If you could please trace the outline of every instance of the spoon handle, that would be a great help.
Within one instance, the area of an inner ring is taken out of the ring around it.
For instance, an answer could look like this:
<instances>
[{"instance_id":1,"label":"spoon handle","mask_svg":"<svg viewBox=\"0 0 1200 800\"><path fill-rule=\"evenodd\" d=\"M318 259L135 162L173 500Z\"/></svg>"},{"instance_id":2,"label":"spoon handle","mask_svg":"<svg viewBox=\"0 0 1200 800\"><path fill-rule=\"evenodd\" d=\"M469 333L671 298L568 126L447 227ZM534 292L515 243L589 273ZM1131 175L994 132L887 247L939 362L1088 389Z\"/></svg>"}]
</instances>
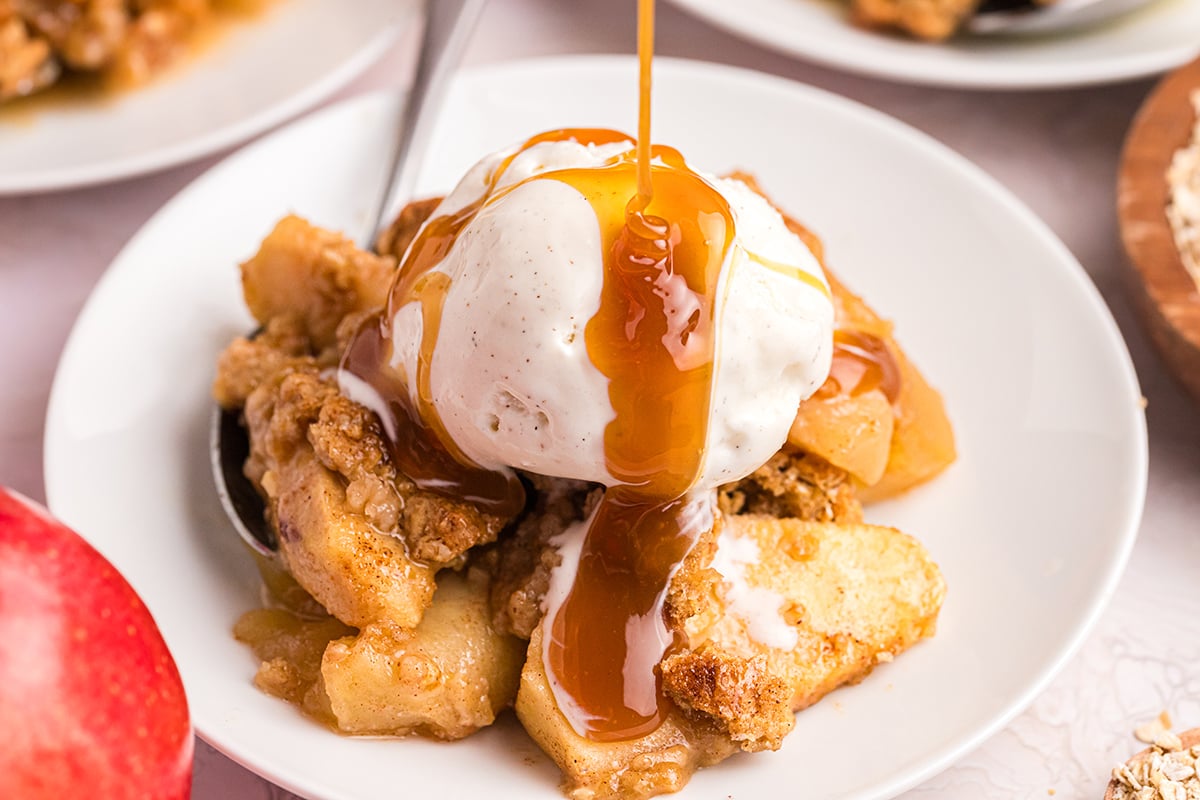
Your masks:
<instances>
[{"instance_id":1,"label":"spoon handle","mask_svg":"<svg viewBox=\"0 0 1200 800\"><path fill-rule=\"evenodd\" d=\"M360 244L370 248L397 210L400 203L411 198L439 111L454 70L461 61L466 45L487 0L423 0L425 22L414 76L398 125L398 132L389 168L391 178L385 186L377 206L377 215L367 235L369 240Z\"/></svg>"}]
</instances>

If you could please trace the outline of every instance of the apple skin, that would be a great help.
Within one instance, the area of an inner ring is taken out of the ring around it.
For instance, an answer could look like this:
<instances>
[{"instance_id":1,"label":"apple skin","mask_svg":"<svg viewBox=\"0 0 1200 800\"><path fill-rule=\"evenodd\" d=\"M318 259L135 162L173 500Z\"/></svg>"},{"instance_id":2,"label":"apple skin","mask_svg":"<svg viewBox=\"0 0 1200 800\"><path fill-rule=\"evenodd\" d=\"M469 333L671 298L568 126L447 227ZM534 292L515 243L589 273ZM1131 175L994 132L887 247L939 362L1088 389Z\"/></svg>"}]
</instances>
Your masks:
<instances>
[{"instance_id":1,"label":"apple skin","mask_svg":"<svg viewBox=\"0 0 1200 800\"><path fill-rule=\"evenodd\" d=\"M190 796L193 742L185 694L176 666L148 610L124 578L89 544L38 506L0 487L0 798L31 800L94 798L109 800L177 800Z\"/></svg>"}]
</instances>

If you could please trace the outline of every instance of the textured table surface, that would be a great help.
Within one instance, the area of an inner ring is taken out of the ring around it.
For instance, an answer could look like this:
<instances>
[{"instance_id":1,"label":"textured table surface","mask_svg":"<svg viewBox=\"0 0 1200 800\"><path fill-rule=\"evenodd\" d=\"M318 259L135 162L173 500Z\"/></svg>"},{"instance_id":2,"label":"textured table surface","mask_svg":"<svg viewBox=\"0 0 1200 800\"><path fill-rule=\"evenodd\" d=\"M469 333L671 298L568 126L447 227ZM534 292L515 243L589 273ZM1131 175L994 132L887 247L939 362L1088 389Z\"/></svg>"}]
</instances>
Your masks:
<instances>
[{"instance_id":1,"label":"textured table surface","mask_svg":"<svg viewBox=\"0 0 1200 800\"><path fill-rule=\"evenodd\" d=\"M1124 286L1114 207L1114 178L1122 135L1151 83L1143 81L1089 89L1014 93L980 93L912 87L844 75L761 50L661 3L657 44L661 54L718 61L765 71L822 87L871 105L925 131L979 164L1035 210L1078 257L1107 301L1130 347L1149 406L1150 462L1149 496L1137 546L1113 601L1082 650L1031 707L969 757L904 796L924 800L1041 797L1100 799L1111 766L1141 747L1128 735L1135 725L1168 708L1180 727L1200 726L1200 411L1167 375L1139 326ZM57 358L80 307L113 256L159 206L218 159L214 157L147 177L90 189L0 201L0 457L0 483L43 498L41 443L46 402ZM533 55L633 51L634 15L608 0L495 0L485 15L466 59L474 65ZM198 742L195 787L196 800L291 797ZM334 99L405 82L410 58L404 42Z\"/></svg>"}]
</instances>

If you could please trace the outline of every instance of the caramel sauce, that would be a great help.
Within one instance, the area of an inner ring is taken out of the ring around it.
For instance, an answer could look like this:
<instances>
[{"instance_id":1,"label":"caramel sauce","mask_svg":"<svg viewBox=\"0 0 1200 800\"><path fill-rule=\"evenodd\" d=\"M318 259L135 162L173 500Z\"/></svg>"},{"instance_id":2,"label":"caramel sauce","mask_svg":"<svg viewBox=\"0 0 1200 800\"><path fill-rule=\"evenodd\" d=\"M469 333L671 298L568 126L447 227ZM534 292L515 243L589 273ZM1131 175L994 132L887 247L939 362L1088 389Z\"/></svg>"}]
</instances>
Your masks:
<instances>
[{"instance_id":1,"label":"caramel sauce","mask_svg":"<svg viewBox=\"0 0 1200 800\"><path fill-rule=\"evenodd\" d=\"M638 165L621 162L602 170L567 170L554 176L573 186L590 201L599 221L606 262L600 306L584 331L591 362L609 379L609 399L615 414L605 431L606 466L618 483L605 493L588 527L574 584L551 624L546 666L570 701L558 703L577 732L602 742L642 736L658 727L667 712L655 668L673 642L663 619L663 605L671 576L713 519L706 512L708 499L687 496L702 469L713 377L717 284L734 232L732 212L717 190L685 166L677 152L657 145L652 151L662 162L651 169L655 193L648 198L637 190ZM634 195L625 208L617 201Z\"/></svg>"},{"instance_id":2,"label":"caramel sauce","mask_svg":"<svg viewBox=\"0 0 1200 800\"><path fill-rule=\"evenodd\" d=\"M635 164L623 159L602 169L560 171L554 177L574 187L591 203L599 221L606 267L599 309L584 330L590 360L610 380L608 395L615 415L604 431L606 466L618 483L608 489L588 524L573 585L551 622L545 653L559 708L577 732L595 741L617 741L644 735L659 727L669 710L656 666L675 643L664 621L663 608L670 580L701 534L712 526L711 499L688 495L703 468L713 373L717 285L734 234L734 220L727 202L713 186L688 168L677 150L650 144L650 71L653 37L653 0L639 0L640 114Z\"/></svg>"},{"instance_id":3,"label":"caramel sauce","mask_svg":"<svg viewBox=\"0 0 1200 800\"><path fill-rule=\"evenodd\" d=\"M713 525L710 498L681 497L668 502L642 495L628 487L619 486L608 489L589 523L572 589L556 615L549 622L545 666L558 685L553 687L558 706L576 732L594 741L621 741L645 735L657 729L671 709L663 693L657 666L665 654L680 644L666 627L662 611L671 579L699 537Z\"/></svg>"},{"instance_id":4,"label":"caramel sauce","mask_svg":"<svg viewBox=\"0 0 1200 800\"><path fill-rule=\"evenodd\" d=\"M513 474L489 471L473 463L451 440L433 403L430 373L450 277L436 270L466 226L490 202L532 180L556 180L573 187L591 205L599 225L604 271L599 307L583 331L589 360L609 380L608 395L614 415L604 430L605 465L614 480L588 521L572 586L557 609L549 609L544 654L558 708L578 733L598 742L624 740L647 734L660 726L669 709L656 666L676 643L663 615L669 582L701 535L713 526L713 493L694 490L704 466L710 402L713 391L717 307L722 269L734 244L735 222L730 205L715 187L689 167L676 149L650 143L650 74L653 46L653 0L639 0L640 113L637 143L597 167L555 169L497 188L516 157L537 144L568 141L597 146L630 141L623 133L604 129L562 129L534 136L492 170L481 198L458 211L428 220L404 255L384 313L363 325L344 357L342 369L370 385L380 397L397 467L421 487L470 500L498 513L515 513L524 501L521 486ZM416 376L403 375L392 365L391 324L398 310L412 303L420 303L423 329ZM750 254L761 265L829 292L820 280L800 270ZM868 341L846 340L847 359L875 353ZM874 379L864 373L854 385Z\"/></svg>"},{"instance_id":5,"label":"caramel sauce","mask_svg":"<svg viewBox=\"0 0 1200 800\"><path fill-rule=\"evenodd\" d=\"M829 377L815 395L818 398L827 398L841 394L855 396L879 388L891 403L896 403L900 393L902 377L898 363L887 344L882 338L865 332L839 328L834 332L834 348Z\"/></svg>"}]
</instances>

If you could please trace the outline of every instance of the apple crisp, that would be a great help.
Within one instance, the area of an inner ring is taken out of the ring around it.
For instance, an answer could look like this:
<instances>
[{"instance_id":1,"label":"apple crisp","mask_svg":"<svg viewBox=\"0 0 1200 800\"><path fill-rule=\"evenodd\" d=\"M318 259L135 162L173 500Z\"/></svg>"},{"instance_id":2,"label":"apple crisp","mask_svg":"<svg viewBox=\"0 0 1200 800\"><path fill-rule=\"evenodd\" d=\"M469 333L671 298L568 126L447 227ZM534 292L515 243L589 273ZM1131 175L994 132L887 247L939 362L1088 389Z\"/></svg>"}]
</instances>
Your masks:
<instances>
[{"instance_id":1,"label":"apple crisp","mask_svg":"<svg viewBox=\"0 0 1200 800\"><path fill-rule=\"evenodd\" d=\"M544 660L547 597L558 569L605 490L597 484L520 472L526 504L510 515L415 485L394 464L381 418L339 391L335 368L364 316L385 303L397 263L437 204L427 200L406 207L372 254L295 216L282 220L242 268L243 293L262 331L229 344L218 363L213 395L225 409L240 409L252 448L244 470L262 495L279 543L278 559L260 564L273 602L247 613L234 629L262 662L255 683L341 733L464 738L512 708L530 735L562 769L566 795L579 800L634 800L680 789L695 770L736 753L778 749L800 711L842 685L851 684L934 632L946 588L938 568L918 541L894 529L863 523L861 501L868 473L876 496L890 496L934 475L953 459L953 442L941 403L895 343L889 325L837 281L831 281L840 325L870 336L895 357L897 385L867 386L854 402L834 389L813 398L806 428L756 471L718 489L713 520L669 581L664 608L665 624L677 643L659 665L666 716L650 733L602 742L579 734L559 710ZM886 414L886 436L871 425L870 445L847 446L847 433L819 435L813 429ZM820 242L793 219L787 222L819 256Z\"/></svg>"}]
</instances>

